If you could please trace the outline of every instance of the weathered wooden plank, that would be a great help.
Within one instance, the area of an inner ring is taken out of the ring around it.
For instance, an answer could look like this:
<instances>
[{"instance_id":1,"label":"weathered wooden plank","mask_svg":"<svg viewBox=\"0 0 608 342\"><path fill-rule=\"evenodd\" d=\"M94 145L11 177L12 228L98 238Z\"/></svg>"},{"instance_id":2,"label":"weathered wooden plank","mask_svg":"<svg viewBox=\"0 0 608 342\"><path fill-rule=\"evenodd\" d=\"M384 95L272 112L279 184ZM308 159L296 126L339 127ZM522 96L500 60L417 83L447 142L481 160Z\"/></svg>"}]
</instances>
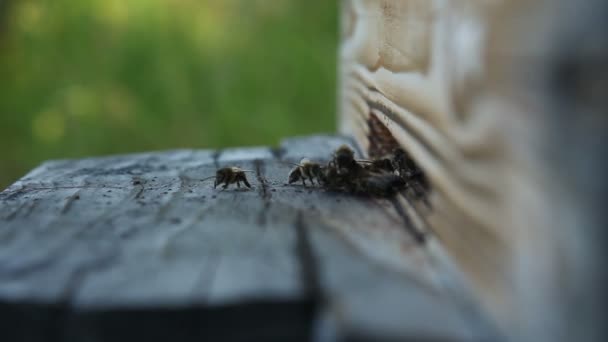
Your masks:
<instances>
[{"instance_id":1,"label":"weathered wooden plank","mask_svg":"<svg viewBox=\"0 0 608 342\"><path fill-rule=\"evenodd\" d=\"M252 308L249 314L265 317L265 308L285 306L277 312L305 323L289 321L299 335L290 335L279 329L276 336L300 336L305 325L311 334L314 321L324 317L320 337L334 331L336 337L435 338L470 340L493 333L435 240L430 237L423 243L415 238L393 202L329 192L321 188L286 184L290 163L305 157L326 161L337 146L351 143L348 139L328 136L286 140L278 149L261 148L202 151L185 150L80 160L47 162L0 194L0 293L0 312L9 313L22 322L33 322L27 312L51 316L56 307L65 317L50 328L78 339L92 331L117 337L115 317L135 317L135 322L151 322L162 317L173 320L193 311L213 321L215 313L228 312L227 319L246 319L237 313L240 306ZM253 171L247 174L253 188L213 189L213 180L202 180L214 174L217 167L235 165ZM228 336L230 329L206 331L199 327L197 336ZM135 327L124 334L138 336ZM442 321L441 328L429 322Z\"/></svg>"}]
</instances>

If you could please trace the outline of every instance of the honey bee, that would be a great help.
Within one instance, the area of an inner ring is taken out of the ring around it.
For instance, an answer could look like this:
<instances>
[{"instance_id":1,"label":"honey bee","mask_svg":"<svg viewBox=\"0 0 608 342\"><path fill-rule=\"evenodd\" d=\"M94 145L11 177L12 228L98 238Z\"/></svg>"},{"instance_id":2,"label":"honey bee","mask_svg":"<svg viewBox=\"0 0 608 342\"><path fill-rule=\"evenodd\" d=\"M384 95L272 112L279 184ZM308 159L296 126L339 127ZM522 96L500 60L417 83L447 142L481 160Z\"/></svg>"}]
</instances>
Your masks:
<instances>
[{"instance_id":1,"label":"honey bee","mask_svg":"<svg viewBox=\"0 0 608 342\"><path fill-rule=\"evenodd\" d=\"M367 172L364 168L361 163L354 159L354 151L346 145L343 145L334 151L333 157L323 171L323 184L327 189L351 192L355 192L357 188L357 182L360 178L364 177Z\"/></svg>"},{"instance_id":2,"label":"honey bee","mask_svg":"<svg viewBox=\"0 0 608 342\"><path fill-rule=\"evenodd\" d=\"M215 178L214 187L215 189L218 185L223 184L222 189L226 189L230 184L236 183L239 188L242 181L246 187L251 188L251 186L246 177L245 172L254 172L251 170L244 170L238 167L232 167L226 167L218 169L215 176L210 177L202 180Z\"/></svg>"},{"instance_id":3,"label":"honey bee","mask_svg":"<svg viewBox=\"0 0 608 342\"><path fill-rule=\"evenodd\" d=\"M323 184L326 189L337 191L355 191L355 181L356 177L352 175L347 172L339 173L338 169L334 164L330 162L324 170Z\"/></svg>"},{"instance_id":4,"label":"honey bee","mask_svg":"<svg viewBox=\"0 0 608 342\"><path fill-rule=\"evenodd\" d=\"M322 183L325 177L324 176L323 167L319 163L313 162L306 158L303 158L299 164L294 164L295 168L290 171L288 178L288 183L291 184L299 180L301 180L304 186L306 185L306 178L314 185L314 180L316 179L318 184Z\"/></svg>"},{"instance_id":5,"label":"honey bee","mask_svg":"<svg viewBox=\"0 0 608 342\"><path fill-rule=\"evenodd\" d=\"M382 159L366 160L358 160L357 162L361 163L364 169L370 172L385 172L393 174L395 173L395 166L393 162L390 158L380 158Z\"/></svg>"},{"instance_id":6,"label":"honey bee","mask_svg":"<svg viewBox=\"0 0 608 342\"><path fill-rule=\"evenodd\" d=\"M414 162L405 151L401 148L396 148L393 153L393 163L396 170L398 171L399 175L407 179L418 175L421 171Z\"/></svg>"},{"instance_id":7,"label":"honey bee","mask_svg":"<svg viewBox=\"0 0 608 342\"><path fill-rule=\"evenodd\" d=\"M346 145L342 145L334 152L334 156L330 164L331 167L335 168L338 174L342 174L354 171L359 171L360 165L356 161L354 157L354 152L351 148Z\"/></svg>"},{"instance_id":8,"label":"honey bee","mask_svg":"<svg viewBox=\"0 0 608 342\"><path fill-rule=\"evenodd\" d=\"M360 180L358 183L357 192L359 193L382 197L388 197L393 196L406 187L406 181L401 177L391 173L379 173L377 174L373 174Z\"/></svg>"},{"instance_id":9,"label":"honey bee","mask_svg":"<svg viewBox=\"0 0 608 342\"><path fill-rule=\"evenodd\" d=\"M394 155L372 160L356 160L354 151L345 144L334 151L332 158L326 166L322 166L305 158L290 171L288 178L289 185L300 180L305 186L307 178L313 185L315 180L327 190L345 192L360 195L387 197L393 196L398 192L405 189L408 185L409 178L404 176L406 171L418 170L404 150L396 150Z\"/></svg>"}]
</instances>

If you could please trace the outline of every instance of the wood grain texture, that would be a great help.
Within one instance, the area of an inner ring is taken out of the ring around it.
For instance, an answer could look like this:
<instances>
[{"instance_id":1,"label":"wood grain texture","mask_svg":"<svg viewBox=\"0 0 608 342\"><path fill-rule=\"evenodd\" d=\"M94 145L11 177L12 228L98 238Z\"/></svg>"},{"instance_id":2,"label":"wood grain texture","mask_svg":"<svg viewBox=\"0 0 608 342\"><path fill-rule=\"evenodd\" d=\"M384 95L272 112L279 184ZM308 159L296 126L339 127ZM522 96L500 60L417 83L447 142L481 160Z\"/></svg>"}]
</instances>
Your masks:
<instances>
[{"instance_id":1,"label":"wood grain texture","mask_svg":"<svg viewBox=\"0 0 608 342\"><path fill-rule=\"evenodd\" d=\"M597 287L602 247L592 236L600 234L604 215L596 206L602 199L578 177L584 177L598 188L607 189L601 171L606 169L606 157L594 143L606 142L608 120L603 116L608 106L595 91L606 88L606 60L608 53L605 42L607 5L595 0L573 3L565 1L497 1L453 0L443 1L389 0L381 1L349 0L343 2L340 60L340 99L339 124L341 133L355 137L366 155L372 155L392 138L405 149L427 176L430 184L429 205L425 206L410 197L412 217L419 215L418 228L432 231L458 265L484 305L512 338L545 341L585 339L598 331L602 309L591 303L605 292ZM584 323L573 323L572 308L565 302L581 304L578 314L585 315Z\"/></svg>"},{"instance_id":2,"label":"wood grain texture","mask_svg":"<svg viewBox=\"0 0 608 342\"><path fill-rule=\"evenodd\" d=\"M157 340L167 335L160 327L188 329L176 336L191 337L292 339L313 335L328 338L415 338L473 340L494 334L439 245L432 238L422 245L412 236L399 206L389 201L349 196L285 183L291 164L304 157L326 161L335 148L350 141L340 137L315 137L286 140L278 149L253 148L212 151L183 150L78 160L47 161L0 194L0 314L18 323L12 327L14 336L22 337L39 329L50 329L48 336L67 336L73 339L129 337ZM201 182L219 167L234 165L255 171L247 175L254 189L212 189L213 180ZM229 323L240 327L240 336L232 328L221 328ZM159 325L151 330L139 329L145 325ZM275 330L272 320L284 326ZM48 317L41 323L33 317Z\"/></svg>"}]
</instances>

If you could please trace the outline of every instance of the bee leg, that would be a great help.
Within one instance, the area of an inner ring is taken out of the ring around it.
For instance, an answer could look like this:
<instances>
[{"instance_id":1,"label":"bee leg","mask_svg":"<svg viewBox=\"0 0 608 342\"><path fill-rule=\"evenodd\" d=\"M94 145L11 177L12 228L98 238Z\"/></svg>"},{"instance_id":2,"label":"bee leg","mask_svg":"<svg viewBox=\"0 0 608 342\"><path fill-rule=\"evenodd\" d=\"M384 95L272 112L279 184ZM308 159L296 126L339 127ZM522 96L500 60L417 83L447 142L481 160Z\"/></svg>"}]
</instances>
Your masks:
<instances>
[{"instance_id":1,"label":"bee leg","mask_svg":"<svg viewBox=\"0 0 608 342\"><path fill-rule=\"evenodd\" d=\"M305 179L303 176L302 178L302 182L305 187L306 185Z\"/></svg>"},{"instance_id":2,"label":"bee leg","mask_svg":"<svg viewBox=\"0 0 608 342\"><path fill-rule=\"evenodd\" d=\"M242 180L246 187L247 186L249 188L251 188L251 185L250 184L245 177L242 179Z\"/></svg>"},{"instance_id":3,"label":"bee leg","mask_svg":"<svg viewBox=\"0 0 608 342\"><path fill-rule=\"evenodd\" d=\"M236 180L237 188L240 188L240 180Z\"/></svg>"},{"instance_id":4,"label":"bee leg","mask_svg":"<svg viewBox=\"0 0 608 342\"><path fill-rule=\"evenodd\" d=\"M227 189L227 188L229 184L227 181L226 181L223 186L222 188L223 190Z\"/></svg>"}]
</instances>

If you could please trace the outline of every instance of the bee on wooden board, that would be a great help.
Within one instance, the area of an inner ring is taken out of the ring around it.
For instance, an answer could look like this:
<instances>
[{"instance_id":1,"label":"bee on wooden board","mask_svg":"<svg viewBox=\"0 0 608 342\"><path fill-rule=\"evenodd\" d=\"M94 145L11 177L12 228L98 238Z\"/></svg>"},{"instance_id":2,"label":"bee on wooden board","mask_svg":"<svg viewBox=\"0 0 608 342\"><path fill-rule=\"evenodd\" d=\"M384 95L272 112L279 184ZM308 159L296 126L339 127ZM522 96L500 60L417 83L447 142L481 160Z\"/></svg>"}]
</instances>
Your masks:
<instances>
[{"instance_id":1,"label":"bee on wooden board","mask_svg":"<svg viewBox=\"0 0 608 342\"><path fill-rule=\"evenodd\" d=\"M334 169L329 168L326 175L326 181L324 184L326 189L337 191L343 191L354 194L387 197L394 195L399 191L405 189L406 185L406 181L401 177L395 174L384 171L378 172L365 171L353 176L346 174L339 175Z\"/></svg>"},{"instance_id":2,"label":"bee on wooden board","mask_svg":"<svg viewBox=\"0 0 608 342\"><path fill-rule=\"evenodd\" d=\"M357 160L357 162L361 163L364 169L371 172L386 172L394 174L396 170L393 162L390 158L386 157L378 159L370 160Z\"/></svg>"},{"instance_id":3,"label":"bee on wooden board","mask_svg":"<svg viewBox=\"0 0 608 342\"><path fill-rule=\"evenodd\" d=\"M324 176L324 171L322 166L318 163L310 161L308 158L303 158L299 164L294 164L295 168L291 170L288 176L288 183L291 184L300 180L305 187L307 178L310 182L310 183L314 185L314 180L316 179L319 185L323 182Z\"/></svg>"},{"instance_id":4,"label":"bee on wooden board","mask_svg":"<svg viewBox=\"0 0 608 342\"><path fill-rule=\"evenodd\" d=\"M399 173L402 177L409 178L417 176L423 172L418 168L414 162L404 150L400 148L396 148L393 153L393 163L395 168Z\"/></svg>"},{"instance_id":5,"label":"bee on wooden board","mask_svg":"<svg viewBox=\"0 0 608 342\"><path fill-rule=\"evenodd\" d=\"M300 181L305 185L307 179L314 185L314 180L326 190L346 192L361 195L366 195L384 197L390 197L410 187L416 191L422 184L417 184L424 179L424 175L403 149L399 148L395 149L392 154L384 157L370 160L363 160L355 159L355 152L345 144L335 150L330 161L324 166L305 158L289 172L289 184Z\"/></svg>"},{"instance_id":6,"label":"bee on wooden board","mask_svg":"<svg viewBox=\"0 0 608 342\"><path fill-rule=\"evenodd\" d=\"M373 174L358 181L358 185L357 192L374 196L389 197L394 195L401 190L405 189L406 184L405 180L401 177L392 173L380 173L376 174Z\"/></svg>"},{"instance_id":7,"label":"bee on wooden board","mask_svg":"<svg viewBox=\"0 0 608 342\"><path fill-rule=\"evenodd\" d=\"M352 184L351 179L354 179L347 172L339 173L337 168L331 161L324 170L323 181L323 185L326 189L333 190L349 190L350 186L348 185Z\"/></svg>"},{"instance_id":8,"label":"bee on wooden board","mask_svg":"<svg viewBox=\"0 0 608 342\"><path fill-rule=\"evenodd\" d=\"M335 168L337 173L340 174L358 172L361 167L356 161L354 157L354 152L351 148L346 145L341 145L334 153L333 159L329 162L329 167Z\"/></svg>"},{"instance_id":9,"label":"bee on wooden board","mask_svg":"<svg viewBox=\"0 0 608 342\"><path fill-rule=\"evenodd\" d=\"M358 159L354 159L354 151L349 147L345 145L341 145L334 153L334 158L331 163L335 167L336 167L339 174L347 173L360 174L364 171L375 172L384 172L395 173L395 166L391 157L386 157L372 160Z\"/></svg>"},{"instance_id":10,"label":"bee on wooden board","mask_svg":"<svg viewBox=\"0 0 608 342\"><path fill-rule=\"evenodd\" d=\"M358 160L354 158L354 151L344 144L335 151L333 159L327 167L326 176L326 187L331 189L340 190L365 195L389 197L406 188L407 184L406 178L398 173L400 166L407 167L411 166L405 162L410 160L404 150L398 149L391 155L376 159L370 160Z\"/></svg>"},{"instance_id":11,"label":"bee on wooden board","mask_svg":"<svg viewBox=\"0 0 608 342\"><path fill-rule=\"evenodd\" d=\"M357 181L365 177L367 177L370 171L374 171L373 167L376 167L376 162L372 161L356 160L354 157L354 151L349 147L345 145L341 145L334 153L333 159L329 162L327 176L330 187L335 188L341 188L351 192L355 191Z\"/></svg>"},{"instance_id":12,"label":"bee on wooden board","mask_svg":"<svg viewBox=\"0 0 608 342\"><path fill-rule=\"evenodd\" d=\"M246 177L246 172L254 172L251 170L244 170L238 167L231 166L233 167L227 167L221 168L216 171L216 175L203 180L215 178L214 185L214 189L219 185L223 184L222 189L226 189L230 184L236 184L239 189L241 181L242 183L249 188L252 188Z\"/></svg>"}]
</instances>

